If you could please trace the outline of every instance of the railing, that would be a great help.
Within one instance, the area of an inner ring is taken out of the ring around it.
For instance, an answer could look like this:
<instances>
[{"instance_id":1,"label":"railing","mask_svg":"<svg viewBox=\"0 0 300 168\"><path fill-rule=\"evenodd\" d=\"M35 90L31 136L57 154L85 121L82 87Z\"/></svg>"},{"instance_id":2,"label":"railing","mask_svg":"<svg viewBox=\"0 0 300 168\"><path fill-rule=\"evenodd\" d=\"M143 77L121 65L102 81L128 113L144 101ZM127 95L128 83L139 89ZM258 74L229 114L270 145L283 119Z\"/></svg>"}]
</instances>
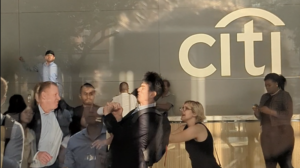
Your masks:
<instances>
[{"instance_id":1,"label":"railing","mask_svg":"<svg viewBox=\"0 0 300 168\"><path fill-rule=\"evenodd\" d=\"M261 129L259 121L255 119L250 116L208 116L207 119L206 125L212 134L214 139L214 144L223 168L265 168L264 161L260 144L260 135ZM166 160L166 168L191 168L190 160L188 154L185 149L185 143L181 143L179 144L170 144L168 148L168 152ZM300 167L300 160L297 158L300 158L300 126L299 115L294 115L293 117L292 126L294 130L295 136L295 143L292 163L294 167ZM171 121L172 131L176 130L183 123L179 122L180 117L168 117ZM152 167L159 168L163 168L165 160L165 155L164 158L158 163Z\"/></svg>"}]
</instances>

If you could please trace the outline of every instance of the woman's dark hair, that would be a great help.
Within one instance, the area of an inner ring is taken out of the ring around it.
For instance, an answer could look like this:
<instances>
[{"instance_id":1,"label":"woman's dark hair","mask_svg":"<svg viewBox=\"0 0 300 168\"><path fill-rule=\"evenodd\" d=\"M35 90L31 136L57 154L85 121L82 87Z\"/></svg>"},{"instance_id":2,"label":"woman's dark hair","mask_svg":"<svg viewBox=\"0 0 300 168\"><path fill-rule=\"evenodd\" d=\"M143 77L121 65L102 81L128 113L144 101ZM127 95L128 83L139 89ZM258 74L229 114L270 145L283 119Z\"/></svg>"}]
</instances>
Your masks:
<instances>
[{"instance_id":1,"label":"woman's dark hair","mask_svg":"<svg viewBox=\"0 0 300 168\"><path fill-rule=\"evenodd\" d=\"M14 113L14 114L19 113L20 113L25 110L27 106L22 96L23 95L16 94L12 96L11 96L9 100L9 105L8 109L4 114L4 115Z\"/></svg>"},{"instance_id":2,"label":"woman's dark hair","mask_svg":"<svg viewBox=\"0 0 300 168\"><path fill-rule=\"evenodd\" d=\"M36 127L36 123L34 119L35 119L35 116L36 114L33 110L31 106L32 113L33 111L33 116L31 122L27 124L27 128L32 129L34 129Z\"/></svg>"},{"instance_id":3,"label":"woman's dark hair","mask_svg":"<svg viewBox=\"0 0 300 168\"><path fill-rule=\"evenodd\" d=\"M284 76L276 74L277 73L270 73L266 75L264 79L264 81L268 80L272 80L272 81L277 83L279 88L281 88L283 91L286 83L286 78Z\"/></svg>"},{"instance_id":4,"label":"woman's dark hair","mask_svg":"<svg viewBox=\"0 0 300 168\"><path fill-rule=\"evenodd\" d=\"M4 115L9 114L18 114L18 122L21 123L21 114L27 107L27 106L22 96L18 94L16 94L12 96L9 101L9 105L8 109L4 114ZM27 124L27 127L31 129L35 128L34 127L34 115L30 123Z\"/></svg>"},{"instance_id":5,"label":"woman's dark hair","mask_svg":"<svg viewBox=\"0 0 300 168\"><path fill-rule=\"evenodd\" d=\"M160 75L155 72L147 72L144 76L144 77L143 81L149 85L149 91L155 91L156 93L156 97L155 95L154 99L156 102L161 96L164 92L165 88L164 87L164 83Z\"/></svg>"}]
</instances>

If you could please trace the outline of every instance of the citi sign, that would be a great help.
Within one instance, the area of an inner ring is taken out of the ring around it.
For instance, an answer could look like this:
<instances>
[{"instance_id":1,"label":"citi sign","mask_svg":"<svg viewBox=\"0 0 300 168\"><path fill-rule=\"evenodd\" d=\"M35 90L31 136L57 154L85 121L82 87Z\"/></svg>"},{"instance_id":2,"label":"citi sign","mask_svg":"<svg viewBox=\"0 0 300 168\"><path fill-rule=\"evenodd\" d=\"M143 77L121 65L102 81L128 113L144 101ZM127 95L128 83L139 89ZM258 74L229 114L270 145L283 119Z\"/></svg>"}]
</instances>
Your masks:
<instances>
[{"instance_id":1,"label":"citi sign","mask_svg":"<svg viewBox=\"0 0 300 168\"><path fill-rule=\"evenodd\" d=\"M212 47L216 41L213 37L207 34L195 34L190 36L184 40L180 47L179 54L179 61L184 71L192 76L199 77L206 77L212 75L216 70L215 66L211 64L204 68L197 68L193 66L190 62L188 58L188 54L190 49L194 44L199 43L204 43ZM244 24L244 33L237 33L237 42L244 42L245 56L245 68L248 73L253 76L258 76L263 74L265 69L265 65L260 67L256 67L254 63L254 41L263 41L263 37L261 32L253 32L253 20L252 20ZM254 8L245 8L233 12L229 14L224 17L216 24L215 28L223 28L233 21L237 19L242 17L251 16L260 17L267 20L276 26L285 26L284 22L279 18L273 14L265 10ZM231 76L230 48L230 34L226 33L220 34L221 58L221 76ZM281 53L280 32L271 32L271 71L275 73L281 74Z\"/></svg>"}]
</instances>

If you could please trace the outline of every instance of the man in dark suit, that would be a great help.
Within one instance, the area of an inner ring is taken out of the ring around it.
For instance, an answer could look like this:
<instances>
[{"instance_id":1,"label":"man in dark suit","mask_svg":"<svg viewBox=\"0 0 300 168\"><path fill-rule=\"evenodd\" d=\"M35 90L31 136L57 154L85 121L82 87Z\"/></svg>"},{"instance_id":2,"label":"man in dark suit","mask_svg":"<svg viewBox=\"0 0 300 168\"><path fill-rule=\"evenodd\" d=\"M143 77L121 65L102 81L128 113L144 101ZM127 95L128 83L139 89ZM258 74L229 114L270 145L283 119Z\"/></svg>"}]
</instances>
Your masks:
<instances>
[{"instance_id":1,"label":"man in dark suit","mask_svg":"<svg viewBox=\"0 0 300 168\"><path fill-rule=\"evenodd\" d=\"M95 97L96 93L95 89L93 85L89 83L85 83L80 87L80 91L79 98L81 99L82 103L83 104L74 108L73 120L77 122L76 124L80 125L82 129L86 127L86 123L84 118L83 116L83 112L86 111L93 111L97 112L100 106L94 104Z\"/></svg>"},{"instance_id":2,"label":"man in dark suit","mask_svg":"<svg viewBox=\"0 0 300 168\"><path fill-rule=\"evenodd\" d=\"M58 106L60 99L58 87L56 83L49 81L43 82L38 85L35 90L35 98L37 107L34 107L35 115L34 119L35 121L35 126L33 130L35 131L37 144L37 152L33 159L33 163L29 166L34 167L57 167L57 163L56 159L59 151L61 142L63 137L63 133L60 127L56 117L54 111Z\"/></svg>"},{"instance_id":3,"label":"man in dark suit","mask_svg":"<svg viewBox=\"0 0 300 168\"><path fill-rule=\"evenodd\" d=\"M104 108L103 106L104 122L108 131L112 133L114 137L110 147L110 155L111 159L110 164L111 168L144 168L148 167L147 163L144 159L144 155L143 153L150 141L154 138L159 126L159 116L155 112L156 107L156 102L161 95L164 91L164 85L163 81L160 76L156 73L152 72L147 72L144 77L143 81L141 85L138 89L138 100L139 104L137 108L128 113L123 119L122 116L122 112L123 110L119 103L108 103ZM147 110L148 112L137 117L142 110Z\"/></svg>"}]
</instances>

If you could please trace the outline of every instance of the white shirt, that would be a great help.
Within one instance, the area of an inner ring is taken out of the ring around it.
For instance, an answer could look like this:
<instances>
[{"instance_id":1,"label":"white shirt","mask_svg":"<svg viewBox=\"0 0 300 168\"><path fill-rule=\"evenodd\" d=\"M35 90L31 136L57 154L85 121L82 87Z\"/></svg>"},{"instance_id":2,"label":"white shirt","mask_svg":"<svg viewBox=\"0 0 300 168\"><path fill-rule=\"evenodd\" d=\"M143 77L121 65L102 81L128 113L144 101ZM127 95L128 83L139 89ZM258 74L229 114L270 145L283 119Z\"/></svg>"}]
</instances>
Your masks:
<instances>
[{"instance_id":1,"label":"white shirt","mask_svg":"<svg viewBox=\"0 0 300 168\"><path fill-rule=\"evenodd\" d=\"M120 95L113 97L113 98L112 102L116 102L120 104L123 109L122 117L126 116L129 112L135 108L136 108L137 104L137 100L135 96L131 94L125 93L121 93Z\"/></svg>"},{"instance_id":2,"label":"white shirt","mask_svg":"<svg viewBox=\"0 0 300 168\"><path fill-rule=\"evenodd\" d=\"M30 167L40 167L51 166L56 160L58 155L62 140L63 134L53 111L49 112L47 115L39 105L39 109L41 116L41 122L42 126L40 139L38 145L38 151L41 151L46 152L52 156L52 160L50 161L45 165L41 164L39 160L37 160L37 156L38 152L34 155L33 162Z\"/></svg>"}]
</instances>

